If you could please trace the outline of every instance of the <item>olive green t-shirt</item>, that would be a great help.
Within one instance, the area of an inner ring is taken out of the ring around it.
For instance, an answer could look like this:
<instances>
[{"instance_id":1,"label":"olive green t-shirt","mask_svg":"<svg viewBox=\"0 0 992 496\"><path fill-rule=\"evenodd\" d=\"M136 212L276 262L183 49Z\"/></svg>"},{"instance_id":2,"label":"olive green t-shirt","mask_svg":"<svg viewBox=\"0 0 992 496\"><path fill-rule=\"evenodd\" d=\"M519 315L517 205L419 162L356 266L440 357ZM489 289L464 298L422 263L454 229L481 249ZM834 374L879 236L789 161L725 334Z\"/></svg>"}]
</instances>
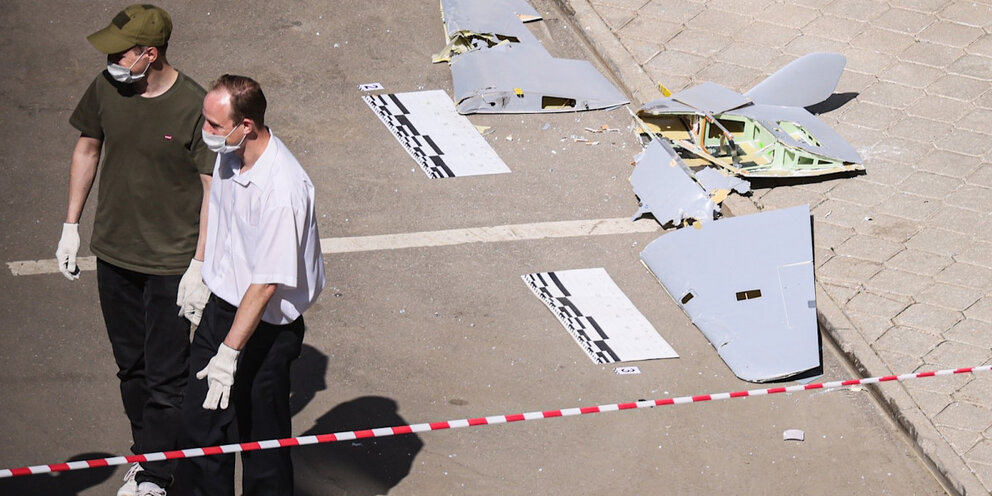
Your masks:
<instances>
[{"instance_id":1,"label":"olive green t-shirt","mask_svg":"<svg viewBox=\"0 0 992 496\"><path fill-rule=\"evenodd\" d=\"M202 142L202 106L205 90L181 72L171 88L157 97L146 98L134 93L132 85L115 82L105 70L89 86L70 118L70 123L85 136L103 140L103 149L97 208L90 248L98 258L117 266L146 274L167 275L183 273L194 255L199 232L199 215L203 193L200 174L211 174L216 157Z\"/></svg>"}]
</instances>

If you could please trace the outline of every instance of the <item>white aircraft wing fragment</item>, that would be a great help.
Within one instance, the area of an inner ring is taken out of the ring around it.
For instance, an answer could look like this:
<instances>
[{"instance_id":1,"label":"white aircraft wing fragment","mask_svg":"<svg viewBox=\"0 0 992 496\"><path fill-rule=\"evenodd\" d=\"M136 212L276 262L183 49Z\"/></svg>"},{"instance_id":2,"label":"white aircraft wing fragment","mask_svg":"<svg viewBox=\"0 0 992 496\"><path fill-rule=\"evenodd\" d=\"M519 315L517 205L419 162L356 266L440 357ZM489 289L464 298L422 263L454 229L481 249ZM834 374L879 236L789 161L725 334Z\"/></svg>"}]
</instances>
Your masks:
<instances>
[{"instance_id":1,"label":"white aircraft wing fragment","mask_svg":"<svg viewBox=\"0 0 992 496\"><path fill-rule=\"evenodd\" d=\"M808 204L707 223L700 229L683 229L662 235L642 250L641 259L716 349L723 360L740 379L756 382L785 379L821 365L815 300L811 224Z\"/></svg>"}]
</instances>

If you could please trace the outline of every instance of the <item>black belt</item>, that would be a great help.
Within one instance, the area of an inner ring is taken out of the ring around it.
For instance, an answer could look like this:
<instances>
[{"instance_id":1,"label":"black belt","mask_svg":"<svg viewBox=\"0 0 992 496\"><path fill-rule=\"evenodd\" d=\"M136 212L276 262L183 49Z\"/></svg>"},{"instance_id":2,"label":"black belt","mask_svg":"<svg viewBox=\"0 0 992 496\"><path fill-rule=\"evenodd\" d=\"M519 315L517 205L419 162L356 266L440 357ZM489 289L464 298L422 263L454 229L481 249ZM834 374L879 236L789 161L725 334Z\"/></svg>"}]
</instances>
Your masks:
<instances>
[{"instance_id":1,"label":"black belt","mask_svg":"<svg viewBox=\"0 0 992 496\"><path fill-rule=\"evenodd\" d=\"M211 292L210 301L216 304L221 309L232 313L237 311L237 307L228 303L228 302L212 293Z\"/></svg>"}]
</instances>

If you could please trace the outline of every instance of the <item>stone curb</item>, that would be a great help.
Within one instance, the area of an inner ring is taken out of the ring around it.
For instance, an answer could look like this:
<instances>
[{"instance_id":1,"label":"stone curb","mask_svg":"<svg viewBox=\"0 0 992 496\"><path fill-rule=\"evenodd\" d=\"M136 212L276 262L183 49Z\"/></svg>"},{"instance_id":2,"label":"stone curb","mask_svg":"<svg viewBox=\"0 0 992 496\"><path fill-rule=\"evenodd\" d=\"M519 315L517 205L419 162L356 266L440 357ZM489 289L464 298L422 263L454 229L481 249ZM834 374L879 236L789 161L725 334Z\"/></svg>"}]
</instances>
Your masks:
<instances>
[{"instance_id":1,"label":"stone curb","mask_svg":"<svg viewBox=\"0 0 992 496\"><path fill-rule=\"evenodd\" d=\"M913 442L918 453L942 481L944 488L963 496L986 493L984 486L939 433L933 423L919 408L901 383L869 387L894 422L902 428ZM633 98L631 104L637 106L660 96L655 84L620 42L587 0L553 0L567 16L571 17L577 29ZM827 294L817 281L816 288L819 327L837 346L855 370L866 377L899 373L907 373L913 371L891 371L865 340L836 303ZM751 213L759 211L756 204L748 198L733 195L723 204L726 215Z\"/></svg>"}]
</instances>

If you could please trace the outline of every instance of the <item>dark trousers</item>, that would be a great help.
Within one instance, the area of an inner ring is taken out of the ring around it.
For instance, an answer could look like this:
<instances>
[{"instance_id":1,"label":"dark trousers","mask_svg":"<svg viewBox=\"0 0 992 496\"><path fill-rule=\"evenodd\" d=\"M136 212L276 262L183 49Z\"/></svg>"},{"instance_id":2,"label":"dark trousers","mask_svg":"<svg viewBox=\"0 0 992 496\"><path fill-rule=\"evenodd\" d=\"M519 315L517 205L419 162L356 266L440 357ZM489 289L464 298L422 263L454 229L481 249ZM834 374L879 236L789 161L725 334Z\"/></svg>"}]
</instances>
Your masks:
<instances>
[{"instance_id":1,"label":"dark trousers","mask_svg":"<svg viewBox=\"0 0 992 496\"><path fill-rule=\"evenodd\" d=\"M183 413L187 447L205 447L237 442L257 441L291 436L290 389L290 364L300 355L304 331L303 317L287 325L273 325L262 321L240 353L228 409L207 410L201 407L208 390L207 379L197 380L194 375L206 366L231 328L237 308L212 295L193 339L190 358L190 377L185 395ZM244 496L274 495L285 496L294 494L293 469L289 448L280 448L242 453ZM234 496L234 454L183 459L179 464L176 491L170 491L170 495ZM229 439L228 432L233 423L236 428L236 439Z\"/></svg>"},{"instance_id":2,"label":"dark trousers","mask_svg":"<svg viewBox=\"0 0 992 496\"><path fill-rule=\"evenodd\" d=\"M98 259L97 274L99 298L117 367L123 405L131 425L133 443L131 450L135 454L173 450L178 446L183 392L188 379L189 321L180 316L176 300L180 276L148 275L121 268ZM144 470L135 477L139 482L150 481L165 487L171 482L176 461L141 463Z\"/></svg>"}]
</instances>

